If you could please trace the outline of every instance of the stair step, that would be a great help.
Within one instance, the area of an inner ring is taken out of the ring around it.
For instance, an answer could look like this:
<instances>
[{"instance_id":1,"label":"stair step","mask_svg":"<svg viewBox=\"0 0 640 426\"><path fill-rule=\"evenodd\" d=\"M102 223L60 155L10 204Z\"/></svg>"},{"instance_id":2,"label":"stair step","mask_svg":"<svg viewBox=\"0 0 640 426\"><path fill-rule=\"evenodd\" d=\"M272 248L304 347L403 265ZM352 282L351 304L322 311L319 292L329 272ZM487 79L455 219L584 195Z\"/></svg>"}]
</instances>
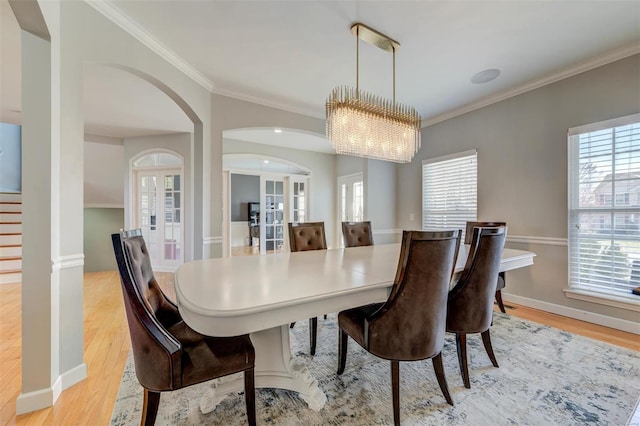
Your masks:
<instances>
[{"instance_id":1,"label":"stair step","mask_svg":"<svg viewBox=\"0 0 640 426\"><path fill-rule=\"evenodd\" d=\"M22 251L22 246L18 244L13 244L15 245L0 245L0 257L4 257L15 256L21 257Z\"/></svg>"},{"instance_id":2,"label":"stair step","mask_svg":"<svg viewBox=\"0 0 640 426\"><path fill-rule=\"evenodd\" d=\"M0 246L0 258L7 257L22 257L22 247L23 246L14 244L15 245L5 246Z\"/></svg>"},{"instance_id":3,"label":"stair step","mask_svg":"<svg viewBox=\"0 0 640 426\"><path fill-rule=\"evenodd\" d=\"M6 273L2 271L0 271L0 284L5 284L18 283L22 282L21 271L17 271L9 272Z\"/></svg>"},{"instance_id":4,"label":"stair step","mask_svg":"<svg viewBox=\"0 0 640 426\"><path fill-rule=\"evenodd\" d=\"M5 234L21 234L22 226L21 222L16 223L12 223L0 222L0 235Z\"/></svg>"},{"instance_id":5,"label":"stair step","mask_svg":"<svg viewBox=\"0 0 640 426\"><path fill-rule=\"evenodd\" d=\"M19 269L13 269L11 270L0 270L0 275L5 274L21 273L21 270Z\"/></svg>"},{"instance_id":6,"label":"stair step","mask_svg":"<svg viewBox=\"0 0 640 426\"><path fill-rule=\"evenodd\" d=\"M8 203L0 201L0 211L5 212L21 212L22 210L22 203L14 202L16 203Z\"/></svg>"},{"instance_id":7,"label":"stair step","mask_svg":"<svg viewBox=\"0 0 640 426\"><path fill-rule=\"evenodd\" d=\"M3 192L1 193L0 194L0 202L7 202L9 203L16 202L20 203L22 199L22 194L20 193L11 193Z\"/></svg>"},{"instance_id":8,"label":"stair step","mask_svg":"<svg viewBox=\"0 0 640 426\"><path fill-rule=\"evenodd\" d=\"M21 245L22 243L22 234L20 233L0 233L0 244L5 245Z\"/></svg>"},{"instance_id":9,"label":"stair step","mask_svg":"<svg viewBox=\"0 0 640 426\"><path fill-rule=\"evenodd\" d=\"M21 257L11 256L13 257L6 257L0 258L0 271L4 271L21 270L22 268L22 264Z\"/></svg>"},{"instance_id":10,"label":"stair step","mask_svg":"<svg viewBox=\"0 0 640 426\"><path fill-rule=\"evenodd\" d=\"M7 223L5 222L12 223L21 223L22 221L22 212L8 212L0 211L0 223Z\"/></svg>"}]
</instances>

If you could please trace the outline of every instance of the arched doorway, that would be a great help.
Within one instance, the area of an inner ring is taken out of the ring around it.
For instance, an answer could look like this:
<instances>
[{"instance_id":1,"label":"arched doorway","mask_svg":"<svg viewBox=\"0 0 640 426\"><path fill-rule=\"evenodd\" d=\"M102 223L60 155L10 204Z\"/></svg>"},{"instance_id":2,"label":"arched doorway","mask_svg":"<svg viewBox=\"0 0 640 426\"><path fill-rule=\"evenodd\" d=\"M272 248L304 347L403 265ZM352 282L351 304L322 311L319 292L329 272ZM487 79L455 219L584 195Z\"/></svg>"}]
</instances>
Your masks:
<instances>
[{"instance_id":1,"label":"arched doorway","mask_svg":"<svg viewBox=\"0 0 640 426\"><path fill-rule=\"evenodd\" d=\"M224 252L225 256L235 254L267 254L288 250L288 239L286 226L287 222L304 222L309 216L309 193L311 178L311 172L305 167L285 159L256 154L224 154L223 159L223 170ZM246 246L250 245L252 249L238 250L241 245ZM252 188L247 188L246 182L251 182ZM247 198L246 193L252 194Z\"/></svg>"},{"instance_id":2,"label":"arched doorway","mask_svg":"<svg viewBox=\"0 0 640 426\"><path fill-rule=\"evenodd\" d=\"M132 194L132 210L130 214L132 225L141 229L149 250L154 270L168 272L173 272L184 261L184 219L187 213L185 208L184 161L180 155L166 150L156 150L141 154L131 161L130 193Z\"/></svg>"}]
</instances>

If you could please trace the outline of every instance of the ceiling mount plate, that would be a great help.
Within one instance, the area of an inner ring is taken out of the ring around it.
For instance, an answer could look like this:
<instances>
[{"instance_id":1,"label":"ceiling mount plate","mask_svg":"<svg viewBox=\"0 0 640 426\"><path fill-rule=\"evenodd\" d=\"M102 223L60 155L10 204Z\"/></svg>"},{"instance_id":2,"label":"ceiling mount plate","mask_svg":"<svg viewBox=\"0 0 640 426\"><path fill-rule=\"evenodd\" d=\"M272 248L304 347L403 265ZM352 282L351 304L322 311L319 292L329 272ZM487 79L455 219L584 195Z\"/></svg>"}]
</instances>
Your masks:
<instances>
[{"instance_id":1,"label":"ceiling mount plate","mask_svg":"<svg viewBox=\"0 0 640 426\"><path fill-rule=\"evenodd\" d=\"M351 33L357 36L368 43L388 52L392 52L400 47L400 43L377 31L361 23L354 23L351 28Z\"/></svg>"}]
</instances>

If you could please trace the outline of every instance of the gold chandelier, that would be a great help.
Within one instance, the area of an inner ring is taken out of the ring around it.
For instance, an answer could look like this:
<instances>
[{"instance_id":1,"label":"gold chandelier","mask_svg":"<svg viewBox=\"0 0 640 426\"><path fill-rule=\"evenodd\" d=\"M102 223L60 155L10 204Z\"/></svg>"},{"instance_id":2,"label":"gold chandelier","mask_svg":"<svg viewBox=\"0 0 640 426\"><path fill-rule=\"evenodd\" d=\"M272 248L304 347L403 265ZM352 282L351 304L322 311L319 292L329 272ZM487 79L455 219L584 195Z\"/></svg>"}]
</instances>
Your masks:
<instances>
[{"instance_id":1,"label":"gold chandelier","mask_svg":"<svg viewBox=\"0 0 640 426\"><path fill-rule=\"evenodd\" d=\"M395 51L401 44L359 22L351 26L351 31L357 38L356 57L356 88L346 87L335 87L326 102L326 137L332 144L338 154L343 154L404 163L409 162L421 147L421 118L414 108L396 103L395 96ZM361 38L365 41L393 54L393 100L385 99L376 95L359 90L359 44Z\"/></svg>"}]
</instances>

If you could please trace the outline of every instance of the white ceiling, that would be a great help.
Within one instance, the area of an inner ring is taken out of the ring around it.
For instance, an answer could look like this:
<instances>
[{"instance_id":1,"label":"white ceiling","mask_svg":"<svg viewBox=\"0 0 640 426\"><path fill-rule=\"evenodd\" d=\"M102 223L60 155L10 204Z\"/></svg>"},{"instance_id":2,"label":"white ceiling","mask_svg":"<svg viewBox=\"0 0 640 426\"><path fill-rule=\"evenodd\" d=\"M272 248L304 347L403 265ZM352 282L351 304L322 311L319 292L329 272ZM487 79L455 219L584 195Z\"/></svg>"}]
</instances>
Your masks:
<instances>
[{"instance_id":1,"label":"white ceiling","mask_svg":"<svg viewBox=\"0 0 640 426\"><path fill-rule=\"evenodd\" d=\"M104 3L134 20L140 30L150 35L172 52L212 91L322 118L326 96L337 85L355 85L355 38L348 30L353 23L361 22L386 34L402 44L396 55L397 99L416 108L427 122L441 119L609 61L640 51L640 2L607 0L527 1L397 1L201 1L180 0L148 1L112 0ZM171 101L143 80L114 69L91 67L85 72L85 112L87 133L117 137L192 131L189 122ZM6 0L0 0L1 52L0 121L17 123L20 119L20 54L18 28ZM390 54L362 42L360 49L360 88L388 98L392 92L392 60ZM488 68L501 69L500 78L481 86L470 82L472 75ZM245 129L233 138L246 137L253 141L265 139ZM263 129L274 144L272 129Z\"/></svg>"}]
</instances>

